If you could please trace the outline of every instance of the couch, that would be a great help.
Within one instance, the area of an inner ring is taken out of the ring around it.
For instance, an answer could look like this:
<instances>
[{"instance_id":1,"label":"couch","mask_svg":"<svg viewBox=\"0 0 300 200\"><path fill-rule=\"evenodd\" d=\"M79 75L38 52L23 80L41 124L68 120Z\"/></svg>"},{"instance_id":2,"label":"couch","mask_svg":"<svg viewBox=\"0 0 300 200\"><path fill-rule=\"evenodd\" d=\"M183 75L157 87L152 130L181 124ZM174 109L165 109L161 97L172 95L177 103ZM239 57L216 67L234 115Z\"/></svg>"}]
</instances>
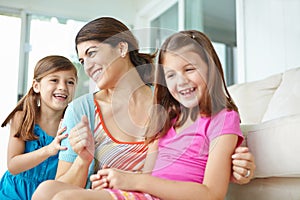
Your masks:
<instances>
[{"instance_id":1,"label":"couch","mask_svg":"<svg viewBox=\"0 0 300 200\"><path fill-rule=\"evenodd\" d=\"M241 120L241 128L245 137L245 142L243 145L248 146L250 150L255 156L256 168L254 179L246 185L230 184L226 198L228 200L300 200L300 68L293 68L282 73L271 76L261 80L240 84L233 85L229 87L229 91L233 98L239 109Z\"/></svg>"}]
</instances>

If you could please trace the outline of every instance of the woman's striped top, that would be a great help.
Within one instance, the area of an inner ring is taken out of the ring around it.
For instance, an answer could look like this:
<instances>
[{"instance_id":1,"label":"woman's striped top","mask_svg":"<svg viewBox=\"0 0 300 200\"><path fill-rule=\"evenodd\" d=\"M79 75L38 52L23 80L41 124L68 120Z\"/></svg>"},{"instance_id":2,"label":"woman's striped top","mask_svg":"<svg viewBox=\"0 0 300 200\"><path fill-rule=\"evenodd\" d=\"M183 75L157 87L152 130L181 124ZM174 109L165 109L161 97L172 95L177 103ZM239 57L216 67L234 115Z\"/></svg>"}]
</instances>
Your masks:
<instances>
[{"instance_id":1,"label":"woman's striped top","mask_svg":"<svg viewBox=\"0 0 300 200\"><path fill-rule=\"evenodd\" d=\"M104 123L100 107L98 103L94 101L96 106L95 107L95 124L94 135L96 148L95 155L95 172L100 169L102 169L105 165L111 168L115 168L124 170L129 171L139 171L143 169L148 147L144 142L121 142L115 139L109 132Z\"/></svg>"}]
</instances>

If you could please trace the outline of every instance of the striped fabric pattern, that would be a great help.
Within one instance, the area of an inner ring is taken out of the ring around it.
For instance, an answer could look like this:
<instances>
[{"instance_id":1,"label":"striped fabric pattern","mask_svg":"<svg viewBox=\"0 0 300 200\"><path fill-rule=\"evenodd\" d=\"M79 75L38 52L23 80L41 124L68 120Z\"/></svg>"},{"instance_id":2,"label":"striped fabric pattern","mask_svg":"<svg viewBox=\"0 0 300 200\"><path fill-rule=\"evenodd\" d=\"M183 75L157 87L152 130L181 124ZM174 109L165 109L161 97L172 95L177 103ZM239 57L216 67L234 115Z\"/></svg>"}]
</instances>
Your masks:
<instances>
[{"instance_id":1,"label":"striped fabric pattern","mask_svg":"<svg viewBox=\"0 0 300 200\"><path fill-rule=\"evenodd\" d=\"M99 169L103 168L104 165L108 166L111 168L116 168L128 171L139 171L143 168L148 148L146 144L143 141L139 142L120 142L113 138L113 137L109 132L105 126L103 122L100 107L95 100L96 107L95 105L95 126L94 135L96 148L95 155L95 172Z\"/></svg>"},{"instance_id":2,"label":"striped fabric pattern","mask_svg":"<svg viewBox=\"0 0 300 200\"><path fill-rule=\"evenodd\" d=\"M133 192L120 190L110 189L104 189L109 192L112 197L113 200L159 200L159 198L154 197L148 194L143 193L139 192Z\"/></svg>"},{"instance_id":3,"label":"striped fabric pattern","mask_svg":"<svg viewBox=\"0 0 300 200\"><path fill-rule=\"evenodd\" d=\"M95 171L99 170L105 165L111 168L116 168L128 171L141 171L144 166L146 156L148 147L144 142L120 142L113 138L105 126L101 112L99 104L95 100L95 126L94 135L96 148L95 155ZM139 192L134 192L118 190L110 189L105 189L111 194L112 198L116 200L158 200L160 199L151 196L151 195Z\"/></svg>"}]
</instances>

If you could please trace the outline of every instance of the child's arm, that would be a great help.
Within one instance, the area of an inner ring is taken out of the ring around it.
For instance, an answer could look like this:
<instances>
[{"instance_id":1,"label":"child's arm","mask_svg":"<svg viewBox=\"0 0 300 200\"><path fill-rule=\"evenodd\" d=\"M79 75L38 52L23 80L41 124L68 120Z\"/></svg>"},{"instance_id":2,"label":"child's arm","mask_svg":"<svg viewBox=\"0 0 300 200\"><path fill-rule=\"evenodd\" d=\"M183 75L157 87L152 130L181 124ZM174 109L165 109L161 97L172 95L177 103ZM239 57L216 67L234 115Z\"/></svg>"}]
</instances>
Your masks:
<instances>
[{"instance_id":1,"label":"child's arm","mask_svg":"<svg viewBox=\"0 0 300 200\"><path fill-rule=\"evenodd\" d=\"M18 174L25 171L30 169L36 166L51 156L57 154L59 150L63 150L65 148L60 146L60 141L67 136L61 135L64 130L63 128L58 131L57 136L52 143L47 146L41 148L32 152L24 153L25 147L25 141L21 140L20 138L14 137L16 131L16 127L18 127L21 122L21 112L17 112L12 120L10 127L10 134L8 146L7 161L7 167L11 174Z\"/></svg>"},{"instance_id":2,"label":"child's arm","mask_svg":"<svg viewBox=\"0 0 300 200\"><path fill-rule=\"evenodd\" d=\"M166 180L152 176L148 174L137 174L127 173L119 170L111 169L106 169L99 171L98 175L107 176L108 184L110 188L114 188L133 191L139 191L153 195L162 199L170 199L174 200L179 199L206 199L204 200L213 199L224 199L226 194L230 178L231 170L231 156L237 144L237 136L232 134L228 134L216 138L211 144L211 148L206 168L203 184L188 182Z\"/></svg>"}]
</instances>

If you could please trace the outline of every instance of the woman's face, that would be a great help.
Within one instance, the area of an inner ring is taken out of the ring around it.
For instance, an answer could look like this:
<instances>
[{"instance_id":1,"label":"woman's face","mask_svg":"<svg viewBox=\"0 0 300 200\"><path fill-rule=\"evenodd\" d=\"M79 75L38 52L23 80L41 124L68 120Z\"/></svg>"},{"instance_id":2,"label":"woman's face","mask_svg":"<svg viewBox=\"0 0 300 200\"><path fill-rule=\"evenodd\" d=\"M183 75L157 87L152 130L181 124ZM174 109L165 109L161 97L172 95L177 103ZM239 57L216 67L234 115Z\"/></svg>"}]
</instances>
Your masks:
<instances>
[{"instance_id":1,"label":"woman's face","mask_svg":"<svg viewBox=\"0 0 300 200\"><path fill-rule=\"evenodd\" d=\"M188 108L192 108L198 105L200 100L203 93L206 88L207 72L207 66L205 62L201 58L199 55L191 51L179 50L176 54L170 53L166 53L164 57L163 64L166 83L169 91L174 98L180 103L184 106Z\"/></svg>"},{"instance_id":2,"label":"woman's face","mask_svg":"<svg viewBox=\"0 0 300 200\"><path fill-rule=\"evenodd\" d=\"M119 46L113 47L111 45L92 40L90 41L83 42L77 45L79 61L84 67L86 73L97 85L99 89L109 89L114 87L117 83L120 78L123 74L124 69L120 58L121 54Z\"/></svg>"}]
</instances>

